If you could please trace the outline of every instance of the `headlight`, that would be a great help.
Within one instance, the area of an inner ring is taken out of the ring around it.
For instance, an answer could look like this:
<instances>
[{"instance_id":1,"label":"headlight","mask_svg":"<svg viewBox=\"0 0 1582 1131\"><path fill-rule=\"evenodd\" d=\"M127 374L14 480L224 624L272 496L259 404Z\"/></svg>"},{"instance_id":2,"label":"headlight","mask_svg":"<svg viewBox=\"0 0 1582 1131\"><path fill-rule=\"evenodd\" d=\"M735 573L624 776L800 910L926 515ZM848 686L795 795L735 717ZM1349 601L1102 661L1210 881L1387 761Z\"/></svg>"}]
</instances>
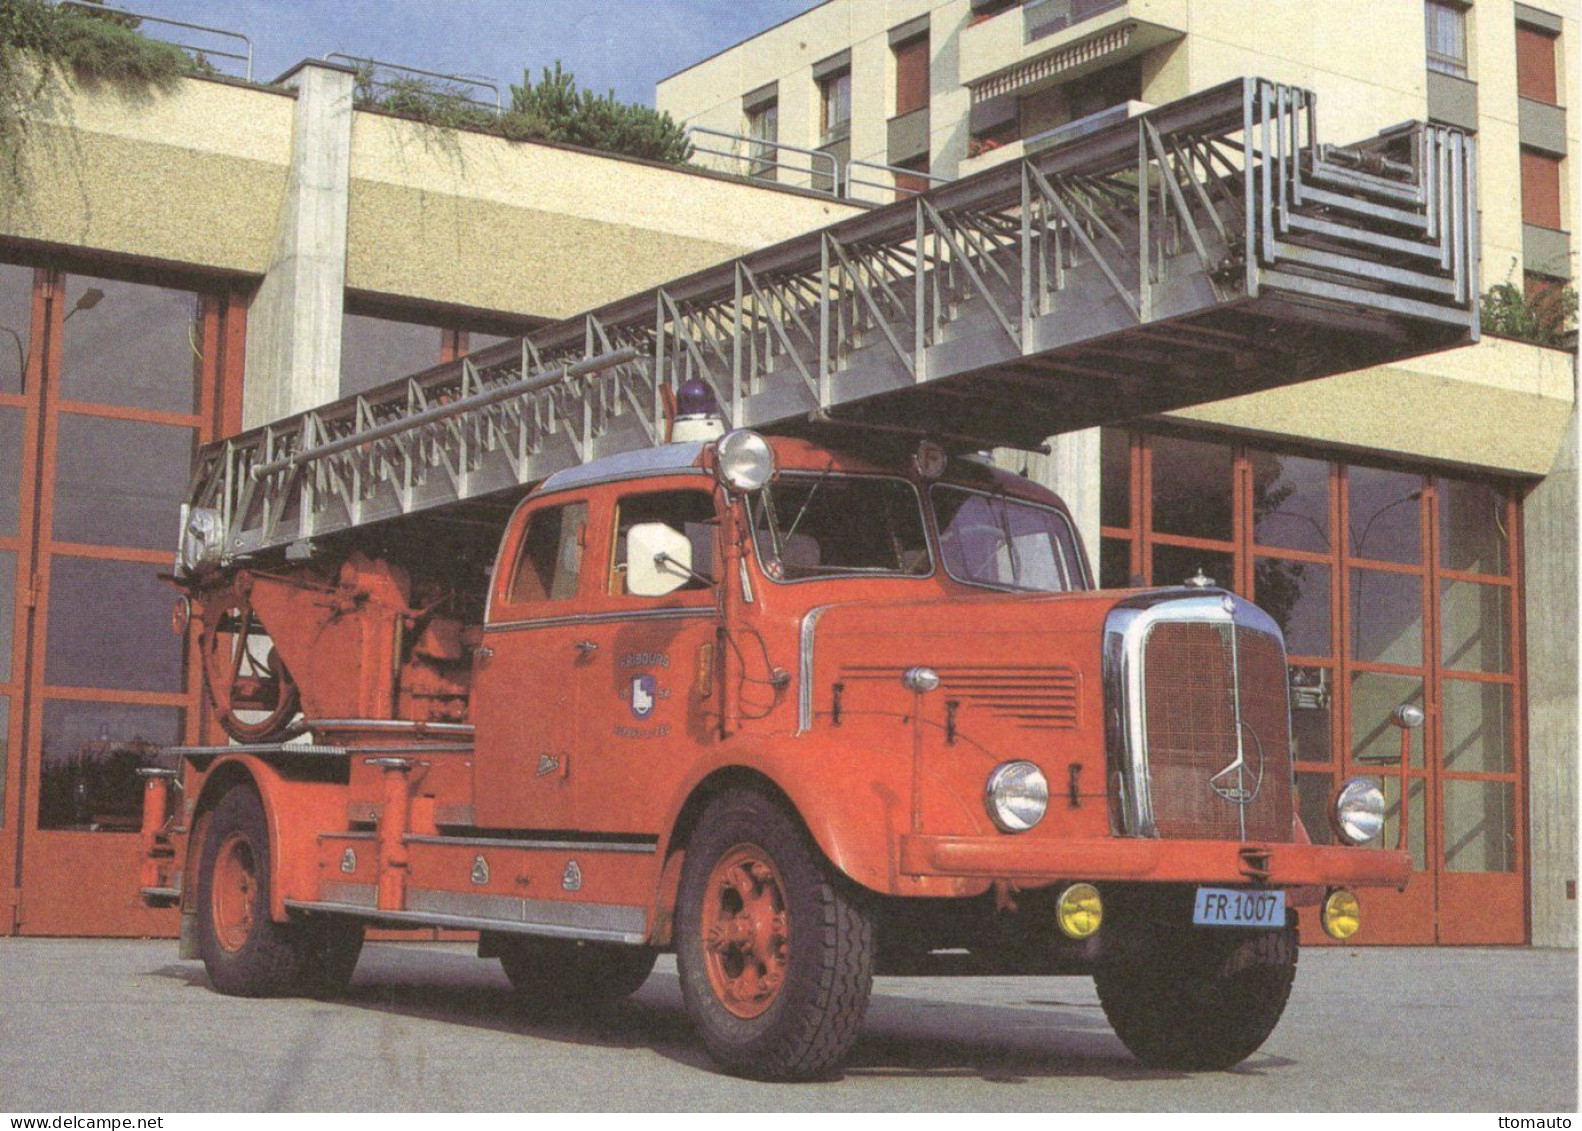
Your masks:
<instances>
[{"instance_id":1,"label":"headlight","mask_svg":"<svg viewBox=\"0 0 1582 1131\"><path fill-rule=\"evenodd\" d=\"M1334 830L1347 843L1359 845L1375 839L1383 829L1385 814L1385 803L1382 791L1372 779L1359 777L1351 779L1344 784L1336 796L1331 817Z\"/></svg>"},{"instance_id":2,"label":"headlight","mask_svg":"<svg viewBox=\"0 0 1582 1131\"><path fill-rule=\"evenodd\" d=\"M768 484L774 472L773 452L765 438L752 430L740 429L729 432L717 444L717 472L720 479L732 489L744 492L757 490Z\"/></svg>"},{"instance_id":3,"label":"headlight","mask_svg":"<svg viewBox=\"0 0 1582 1131\"><path fill-rule=\"evenodd\" d=\"M989 815L997 827L1006 832L1026 831L1036 825L1044 816L1049 803L1049 788L1047 780L1041 770L1031 762L1015 761L998 766L990 776L986 785L985 804Z\"/></svg>"}]
</instances>

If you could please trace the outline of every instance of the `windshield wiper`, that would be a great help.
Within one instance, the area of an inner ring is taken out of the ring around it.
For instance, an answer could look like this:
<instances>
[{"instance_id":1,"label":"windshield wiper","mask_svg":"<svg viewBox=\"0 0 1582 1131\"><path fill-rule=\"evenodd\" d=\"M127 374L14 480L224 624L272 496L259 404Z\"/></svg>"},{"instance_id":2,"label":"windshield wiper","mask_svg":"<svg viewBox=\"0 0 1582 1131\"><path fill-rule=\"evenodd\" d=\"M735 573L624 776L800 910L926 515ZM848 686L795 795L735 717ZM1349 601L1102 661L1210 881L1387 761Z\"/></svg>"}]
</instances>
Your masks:
<instances>
[{"instance_id":1,"label":"windshield wiper","mask_svg":"<svg viewBox=\"0 0 1582 1131\"><path fill-rule=\"evenodd\" d=\"M796 531L819 489L832 473L834 464L833 459L831 459L824 470L810 488L802 506L784 536L787 543Z\"/></svg>"},{"instance_id":2,"label":"windshield wiper","mask_svg":"<svg viewBox=\"0 0 1582 1131\"><path fill-rule=\"evenodd\" d=\"M999 506L995 513L1004 538L1012 573L1011 586L1017 589L1026 588L1021 584L1020 573L1020 562L1009 518L1008 503L1002 491L995 494L992 498Z\"/></svg>"}]
</instances>

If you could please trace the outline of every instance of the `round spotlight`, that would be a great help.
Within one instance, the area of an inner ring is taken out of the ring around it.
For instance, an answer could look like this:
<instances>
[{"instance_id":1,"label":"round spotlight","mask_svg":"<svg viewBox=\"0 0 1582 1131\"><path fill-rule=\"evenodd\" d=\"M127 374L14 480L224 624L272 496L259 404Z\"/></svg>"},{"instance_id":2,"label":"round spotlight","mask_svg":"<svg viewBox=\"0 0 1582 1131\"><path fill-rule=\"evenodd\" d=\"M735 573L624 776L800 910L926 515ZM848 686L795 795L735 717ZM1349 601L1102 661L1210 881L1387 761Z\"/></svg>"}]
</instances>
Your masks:
<instances>
[{"instance_id":1,"label":"round spotlight","mask_svg":"<svg viewBox=\"0 0 1582 1131\"><path fill-rule=\"evenodd\" d=\"M767 485L774 473L774 456L768 441L760 434L748 429L738 429L728 433L719 440L717 447L717 466L719 478L734 491L748 492L758 490Z\"/></svg>"},{"instance_id":2,"label":"round spotlight","mask_svg":"<svg viewBox=\"0 0 1582 1131\"><path fill-rule=\"evenodd\" d=\"M1090 883L1078 883L1067 887L1060 895L1057 904L1057 920L1062 933L1073 939L1084 939L1094 934L1102 924L1103 912L1102 899L1097 889Z\"/></svg>"},{"instance_id":3,"label":"round spotlight","mask_svg":"<svg viewBox=\"0 0 1582 1131\"><path fill-rule=\"evenodd\" d=\"M1337 834L1346 842L1353 845L1363 844L1378 837L1383 828L1385 819L1385 801L1382 791L1372 778L1358 777L1347 781L1336 794L1331 815L1332 824Z\"/></svg>"},{"instance_id":4,"label":"round spotlight","mask_svg":"<svg viewBox=\"0 0 1582 1131\"><path fill-rule=\"evenodd\" d=\"M1032 828L1044 817L1049 801L1049 787L1046 777L1036 765L1025 761L1013 761L1001 765L992 772L986 784L985 803L989 815L998 828L1007 833L1021 832Z\"/></svg>"},{"instance_id":5,"label":"round spotlight","mask_svg":"<svg viewBox=\"0 0 1582 1131\"><path fill-rule=\"evenodd\" d=\"M1328 893L1322 908L1322 924L1326 934L1338 941L1343 941L1354 935L1360 928L1360 904L1355 895L1347 889L1336 889Z\"/></svg>"}]
</instances>

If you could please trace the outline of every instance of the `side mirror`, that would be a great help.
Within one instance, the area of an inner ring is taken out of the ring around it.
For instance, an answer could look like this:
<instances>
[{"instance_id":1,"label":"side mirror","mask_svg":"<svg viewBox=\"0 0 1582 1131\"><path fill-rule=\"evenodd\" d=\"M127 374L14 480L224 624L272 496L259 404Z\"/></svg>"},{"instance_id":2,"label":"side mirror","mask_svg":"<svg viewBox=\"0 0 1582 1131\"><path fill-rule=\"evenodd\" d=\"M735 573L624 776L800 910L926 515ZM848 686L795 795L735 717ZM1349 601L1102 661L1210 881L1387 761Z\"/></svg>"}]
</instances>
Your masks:
<instances>
[{"instance_id":1,"label":"side mirror","mask_svg":"<svg viewBox=\"0 0 1582 1131\"><path fill-rule=\"evenodd\" d=\"M626 537L627 591L631 595L649 597L665 596L677 590L692 578L692 545L687 536L663 523L634 524Z\"/></svg>"}]
</instances>

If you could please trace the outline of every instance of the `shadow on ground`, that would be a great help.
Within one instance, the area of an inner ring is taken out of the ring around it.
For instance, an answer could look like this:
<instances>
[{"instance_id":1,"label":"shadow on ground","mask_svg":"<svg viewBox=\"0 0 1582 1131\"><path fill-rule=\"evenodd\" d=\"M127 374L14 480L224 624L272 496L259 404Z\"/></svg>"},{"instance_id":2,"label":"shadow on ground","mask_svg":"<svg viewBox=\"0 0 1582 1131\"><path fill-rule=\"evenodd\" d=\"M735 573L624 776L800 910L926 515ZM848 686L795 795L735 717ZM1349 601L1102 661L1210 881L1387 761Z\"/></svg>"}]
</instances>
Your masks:
<instances>
[{"instance_id":1,"label":"shadow on ground","mask_svg":"<svg viewBox=\"0 0 1582 1131\"><path fill-rule=\"evenodd\" d=\"M1146 1069L1133 1061L1111 1030L1096 1002L1065 1000L1056 989L1065 979L1040 982L1041 995L1016 1006L932 1000L907 995L905 977L880 980L860 1036L837 1078L971 1078L1004 1085L1042 1079L1173 1080L1186 1074ZM678 976L661 968L633 998L559 1013L543 1013L510 989L496 965L455 951L371 946L365 953L349 991L331 1005L548 1041L612 1049L646 1049L685 1068L722 1076L696 1036L683 1008ZM207 991L207 978L198 963L167 964L152 973ZM1295 1063L1284 1057L1257 1054L1230 1074L1253 1077Z\"/></svg>"}]
</instances>

